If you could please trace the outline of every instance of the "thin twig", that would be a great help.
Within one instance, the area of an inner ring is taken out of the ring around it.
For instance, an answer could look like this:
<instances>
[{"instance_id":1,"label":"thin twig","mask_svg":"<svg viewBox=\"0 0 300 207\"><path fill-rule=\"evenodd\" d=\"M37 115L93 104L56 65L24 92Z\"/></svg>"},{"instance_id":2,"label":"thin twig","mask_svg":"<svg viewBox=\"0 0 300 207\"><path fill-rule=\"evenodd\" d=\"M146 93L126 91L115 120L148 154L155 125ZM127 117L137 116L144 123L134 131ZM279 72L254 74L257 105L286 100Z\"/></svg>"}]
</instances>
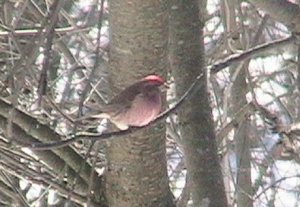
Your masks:
<instances>
[{"instance_id":1,"label":"thin twig","mask_svg":"<svg viewBox=\"0 0 300 207\"><path fill-rule=\"evenodd\" d=\"M274 48L283 47L297 40L295 36L289 36L289 37L262 44L255 47L249 49L239 54L233 54L219 62L208 67L212 74L215 74L234 63L235 63L246 60L253 57L255 55L257 55L266 51Z\"/></svg>"}]
</instances>

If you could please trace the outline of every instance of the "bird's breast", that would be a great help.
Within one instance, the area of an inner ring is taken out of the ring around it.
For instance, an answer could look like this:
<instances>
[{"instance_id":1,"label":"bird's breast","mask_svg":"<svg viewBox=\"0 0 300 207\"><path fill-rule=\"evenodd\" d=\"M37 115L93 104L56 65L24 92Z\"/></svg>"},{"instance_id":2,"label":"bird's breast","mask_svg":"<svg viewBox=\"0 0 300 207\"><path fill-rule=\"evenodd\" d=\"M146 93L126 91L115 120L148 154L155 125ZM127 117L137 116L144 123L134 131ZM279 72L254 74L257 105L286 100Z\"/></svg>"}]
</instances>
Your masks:
<instances>
[{"instance_id":1,"label":"bird's breast","mask_svg":"<svg viewBox=\"0 0 300 207\"><path fill-rule=\"evenodd\" d=\"M125 113L119 115L121 116L117 118L120 120L126 120L127 124L130 126L144 126L156 118L156 116L160 113L161 109L161 99L160 94L152 94L152 96L147 96L143 94L139 94L135 99L131 106Z\"/></svg>"}]
</instances>

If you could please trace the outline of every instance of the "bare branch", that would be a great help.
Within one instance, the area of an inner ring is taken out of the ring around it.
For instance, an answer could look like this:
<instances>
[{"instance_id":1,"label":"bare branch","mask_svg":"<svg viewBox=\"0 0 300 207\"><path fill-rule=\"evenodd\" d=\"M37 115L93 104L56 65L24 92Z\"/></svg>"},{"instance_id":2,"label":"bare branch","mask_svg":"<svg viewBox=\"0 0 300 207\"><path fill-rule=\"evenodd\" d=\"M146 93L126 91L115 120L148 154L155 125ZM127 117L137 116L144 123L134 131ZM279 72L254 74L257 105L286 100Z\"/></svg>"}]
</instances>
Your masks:
<instances>
[{"instance_id":1,"label":"bare branch","mask_svg":"<svg viewBox=\"0 0 300 207\"><path fill-rule=\"evenodd\" d=\"M142 127L132 127L126 130L120 131L115 131L101 134L97 134L79 133L71 136L71 137L64 140L59 140L59 142L57 138L55 142L49 143L33 143L31 144L18 142L19 146L26 147L36 150L49 150L66 146L79 140L92 140L94 141L99 140L103 140L113 138L117 138L130 133L147 128L160 121L167 117L181 106L186 98L193 95L201 85L202 79L204 77L203 74L199 74L194 81L187 90L182 96L175 104L175 105L162 113L154 120L147 125ZM225 68L234 63L246 60L250 58L259 53L264 52L271 49L288 45L295 41L297 39L293 36L281 39L268 43L257 46L246 51L240 54L232 55L222 61L215 64L207 67L213 75Z\"/></svg>"}]
</instances>

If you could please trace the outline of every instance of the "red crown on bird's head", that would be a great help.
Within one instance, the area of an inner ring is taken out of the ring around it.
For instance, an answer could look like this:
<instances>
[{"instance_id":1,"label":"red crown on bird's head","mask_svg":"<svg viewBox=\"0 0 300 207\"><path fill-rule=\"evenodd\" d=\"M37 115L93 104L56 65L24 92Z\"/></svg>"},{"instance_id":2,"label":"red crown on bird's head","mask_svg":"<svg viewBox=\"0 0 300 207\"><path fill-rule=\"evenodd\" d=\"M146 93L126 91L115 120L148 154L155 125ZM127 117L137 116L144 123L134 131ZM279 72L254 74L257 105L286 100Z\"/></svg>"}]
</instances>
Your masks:
<instances>
[{"instance_id":1,"label":"red crown on bird's head","mask_svg":"<svg viewBox=\"0 0 300 207\"><path fill-rule=\"evenodd\" d=\"M165 84L165 82L160 76L156 75L149 75L147 76L146 76L143 80L157 83L161 85Z\"/></svg>"}]
</instances>

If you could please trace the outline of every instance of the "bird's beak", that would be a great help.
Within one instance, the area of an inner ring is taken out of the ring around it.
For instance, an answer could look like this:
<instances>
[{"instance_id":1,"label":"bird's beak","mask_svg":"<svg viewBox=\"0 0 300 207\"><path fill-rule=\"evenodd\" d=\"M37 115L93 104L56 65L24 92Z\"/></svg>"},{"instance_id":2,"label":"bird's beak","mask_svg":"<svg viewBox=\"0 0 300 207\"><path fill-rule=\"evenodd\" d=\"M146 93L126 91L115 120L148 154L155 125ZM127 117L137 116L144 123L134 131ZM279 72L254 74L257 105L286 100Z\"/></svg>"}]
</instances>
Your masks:
<instances>
[{"instance_id":1,"label":"bird's beak","mask_svg":"<svg viewBox=\"0 0 300 207\"><path fill-rule=\"evenodd\" d=\"M161 92L166 92L168 88L169 89L170 88L169 84L165 83L159 88L161 88Z\"/></svg>"},{"instance_id":2,"label":"bird's beak","mask_svg":"<svg viewBox=\"0 0 300 207\"><path fill-rule=\"evenodd\" d=\"M170 89L169 84L165 83L163 84L164 88L169 89L169 87Z\"/></svg>"}]
</instances>

